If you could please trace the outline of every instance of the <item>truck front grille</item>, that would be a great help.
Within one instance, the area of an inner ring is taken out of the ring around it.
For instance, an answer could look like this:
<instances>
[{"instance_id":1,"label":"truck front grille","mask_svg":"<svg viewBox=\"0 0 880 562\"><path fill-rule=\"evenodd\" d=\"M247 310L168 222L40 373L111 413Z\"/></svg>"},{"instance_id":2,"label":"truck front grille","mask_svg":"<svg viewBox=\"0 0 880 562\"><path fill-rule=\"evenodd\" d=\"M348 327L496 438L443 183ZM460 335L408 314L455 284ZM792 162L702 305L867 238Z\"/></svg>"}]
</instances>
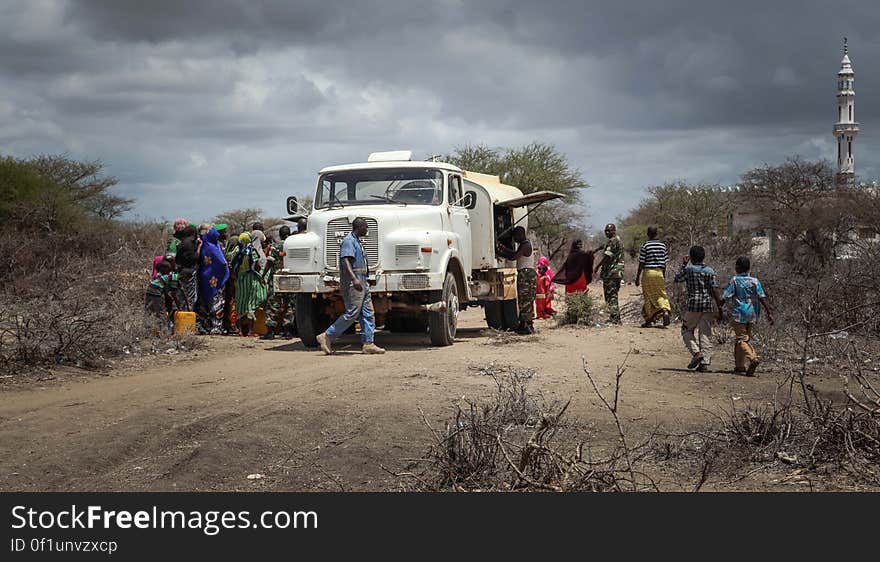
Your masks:
<instances>
[{"instance_id":1,"label":"truck front grille","mask_svg":"<svg viewBox=\"0 0 880 562\"><path fill-rule=\"evenodd\" d=\"M426 274L403 274L400 283L401 288L414 290L425 289L429 288L429 276Z\"/></svg>"},{"instance_id":2,"label":"truck front grille","mask_svg":"<svg viewBox=\"0 0 880 562\"><path fill-rule=\"evenodd\" d=\"M328 223L326 232L325 265L329 270L338 271L339 263L339 250L342 239L352 231L351 225L347 218L342 217L332 220ZM368 226L368 236L361 240L370 270L375 270L379 264L378 231L378 225L376 219L364 217Z\"/></svg>"}]
</instances>

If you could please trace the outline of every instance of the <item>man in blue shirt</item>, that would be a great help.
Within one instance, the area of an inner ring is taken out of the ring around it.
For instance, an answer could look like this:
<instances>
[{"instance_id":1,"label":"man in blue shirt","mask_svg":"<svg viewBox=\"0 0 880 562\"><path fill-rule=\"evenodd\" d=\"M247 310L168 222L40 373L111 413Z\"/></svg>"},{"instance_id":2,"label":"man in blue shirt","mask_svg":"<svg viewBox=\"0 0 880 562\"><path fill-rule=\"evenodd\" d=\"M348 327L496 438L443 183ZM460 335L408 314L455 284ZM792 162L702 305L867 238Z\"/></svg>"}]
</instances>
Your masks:
<instances>
[{"instance_id":1,"label":"man in blue shirt","mask_svg":"<svg viewBox=\"0 0 880 562\"><path fill-rule=\"evenodd\" d=\"M328 355L332 354L332 342L342 335L356 321L360 322L364 354L382 354L386 351L373 343L375 327L375 318L369 288L368 276L369 270L361 239L368 234L368 226L364 218L358 217L352 221L352 231L342 241L339 254L340 290L345 306L345 312L323 333L316 338L323 351Z\"/></svg>"},{"instance_id":2,"label":"man in blue shirt","mask_svg":"<svg viewBox=\"0 0 880 562\"><path fill-rule=\"evenodd\" d=\"M762 304L767 311L767 318L770 323L774 324L774 316L767 302L766 294L760 281L756 278L749 275L750 267L750 261L748 257L743 256L738 258L735 265L736 275L729 282L723 293L721 307L727 300L732 298L731 322L736 338L734 351L735 365L735 372L750 376L754 376L759 360L756 352L750 343L752 328L760 314ZM746 367L746 360L750 363Z\"/></svg>"}]
</instances>

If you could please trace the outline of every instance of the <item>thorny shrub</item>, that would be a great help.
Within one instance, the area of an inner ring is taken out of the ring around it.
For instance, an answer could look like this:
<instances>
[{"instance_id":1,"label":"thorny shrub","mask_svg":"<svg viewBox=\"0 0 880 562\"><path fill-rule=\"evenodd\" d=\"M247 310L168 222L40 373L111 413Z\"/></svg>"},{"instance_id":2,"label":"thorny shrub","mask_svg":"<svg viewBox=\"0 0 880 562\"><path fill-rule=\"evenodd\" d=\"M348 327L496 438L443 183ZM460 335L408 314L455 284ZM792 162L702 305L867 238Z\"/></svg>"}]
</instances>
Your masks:
<instances>
[{"instance_id":1,"label":"thorny shrub","mask_svg":"<svg viewBox=\"0 0 880 562\"><path fill-rule=\"evenodd\" d=\"M65 364L88 368L103 367L111 358L142 352L153 352L161 347L145 324L143 310L144 289L149 280L152 257L162 250L163 240L161 226L96 221L81 226L74 232L60 233L32 232L0 235L0 255L4 261L0 269L0 371L14 373L44 365Z\"/></svg>"},{"instance_id":2,"label":"thorny shrub","mask_svg":"<svg viewBox=\"0 0 880 562\"><path fill-rule=\"evenodd\" d=\"M750 463L778 462L811 470L820 469L831 474L841 472L856 481L880 485L880 428L880 395L874 390L877 377L872 383L856 373L857 367L850 372L853 380L845 391L847 399L841 404L807 384L799 391L802 373L794 373L780 383L772 403L725 407L704 430L685 434L677 443L668 441L655 443L654 451L662 461L682 456L710 459L717 469L723 462L734 474Z\"/></svg>"},{"instance_id":3,"label":"thorny shrub","mask_svg":"<svg viewBox=\"0 0 880 562\"><path fill-rule=\"evenodd\" d=\"M591 326L595 324L597 317L598 309L592 296L587 292L578 292L574 293L567 293L565 296L563 309L557 316L559 325Z\"/></svg>"},{"instance_id":4,"label":"thorny shrub","mask_svg":"<svg viewBox=\"0 0 880 562\"><path fill-rule=\"evenodd\" d=\"M648 450L647 442L632 448L626 446L625 440L604 458L594 458L589 448L582 443L572 446L565 445L573 435L563 436L566 431L565 417L570 401L564 405L544 403L543 398L526 391L526 385L532 374L491 364L474 370L494 376L496 383L495 393L485 402L462 400L456 404L453 414L442 431L435 429L423 415L423 420L432 435L432 443L422 456L407 467L408 471L394 474L403 479L403 488L421 491L627 491L656 489L655 484L632 464L639 462Z\"/></svg>"}]
</instances>

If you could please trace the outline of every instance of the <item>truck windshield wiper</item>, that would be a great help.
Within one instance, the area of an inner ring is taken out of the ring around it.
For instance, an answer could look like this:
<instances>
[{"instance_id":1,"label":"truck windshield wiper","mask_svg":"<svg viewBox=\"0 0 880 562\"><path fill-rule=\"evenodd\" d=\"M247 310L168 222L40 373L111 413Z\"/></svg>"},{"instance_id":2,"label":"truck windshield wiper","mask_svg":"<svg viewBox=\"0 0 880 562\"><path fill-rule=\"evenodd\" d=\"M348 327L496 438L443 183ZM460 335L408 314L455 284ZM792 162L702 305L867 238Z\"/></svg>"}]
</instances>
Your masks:
<instances>
[{"instance_id":1,"label":"truck windshield wiper","mask_svg":"<svg viewBox=\"0 0 880 562\"><path fill-rule=\"evenodd\" d=\"M404 208L408 204L404 201L398 201L391 198L385 195L371 195L372 198L374 198L385 201L389 203L400 204L404 206Z\"/></svg>"},{"instance_id":2,"label":"truck windshield wiper","mask_svg":"<svg viewBox=\"0 0 880 562\"><path fill-rule=\"evenodd\" d=\"M331 194L331 199L330 203L332 208L332 203L335 202L339 204L341 208L344 208L345 206L336 196L335 194Z\"/></svg>"}]
</instances>

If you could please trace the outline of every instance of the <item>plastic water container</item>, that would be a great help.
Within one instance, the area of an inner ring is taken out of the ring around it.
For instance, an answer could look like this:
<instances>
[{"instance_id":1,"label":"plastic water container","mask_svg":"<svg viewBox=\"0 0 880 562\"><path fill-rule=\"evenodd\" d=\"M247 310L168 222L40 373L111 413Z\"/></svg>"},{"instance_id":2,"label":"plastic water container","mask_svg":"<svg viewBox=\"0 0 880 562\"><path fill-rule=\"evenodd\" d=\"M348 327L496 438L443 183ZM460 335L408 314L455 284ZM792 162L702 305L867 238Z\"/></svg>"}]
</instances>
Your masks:
<instances>
[{"instance_id":1,"label":"plastic water container","mask_svg":"<svg viewBox=\"0 0 880 562\"><path fill-rule=\"evenodd\" d=\"M175 311L173 325L174 323L174 335L196 334L196 313L189 311Z\"/></svg>"}]
</instances>

